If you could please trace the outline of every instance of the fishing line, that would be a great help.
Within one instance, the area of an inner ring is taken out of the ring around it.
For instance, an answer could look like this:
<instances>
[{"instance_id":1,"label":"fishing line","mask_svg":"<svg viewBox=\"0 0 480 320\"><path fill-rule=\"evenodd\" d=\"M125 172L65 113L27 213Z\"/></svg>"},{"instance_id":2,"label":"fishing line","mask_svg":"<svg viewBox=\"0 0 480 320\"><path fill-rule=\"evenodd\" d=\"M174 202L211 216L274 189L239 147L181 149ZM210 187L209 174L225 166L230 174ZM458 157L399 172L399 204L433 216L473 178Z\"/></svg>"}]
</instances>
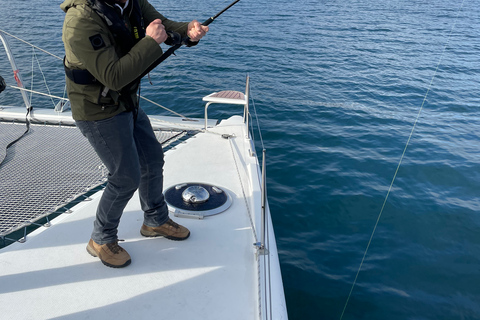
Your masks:
<instances>
[{"instance_id":1,"label":"fishing line","mask_svg":"<svg viewBox=\"0 0 480 320\"><path fill-rule=\"evenodd\" d=\"M390 185L375 224L372 232L356 275L340 317L340 320L342 320L358 278L360 272L372 241L378 225L382 215L390 193L394 183L410 142L416 127L418 121L426 101L428 95L433 83L447 47L448 47L452 34L457 22L460 13L463 7L465 0L462 0L462 3L458 11L452 27L448 36L447 41L444 47L438 62L436 68L432 77L418 113L415 120L411 131L402 154Z\"/></svg>"}]
</instances>

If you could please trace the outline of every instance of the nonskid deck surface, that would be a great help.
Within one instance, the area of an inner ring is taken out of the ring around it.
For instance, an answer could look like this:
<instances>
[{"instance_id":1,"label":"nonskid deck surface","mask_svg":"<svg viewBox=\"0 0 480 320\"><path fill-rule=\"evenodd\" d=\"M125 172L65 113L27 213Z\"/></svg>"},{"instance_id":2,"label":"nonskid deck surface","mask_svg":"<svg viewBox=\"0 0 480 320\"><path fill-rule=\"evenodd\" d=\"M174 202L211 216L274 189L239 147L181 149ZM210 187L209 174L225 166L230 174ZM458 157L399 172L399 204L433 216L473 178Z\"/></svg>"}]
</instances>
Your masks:
<instances>
[{"instance_id":1,"label":"nonskid deck surface","mask_svg":"<svg viewBox=\"0 0 480 320\"><path fill-rule=\"evenodd\" d=\"M132 265L122 269L107 268L96 258L90 256L85 249L92 229L94 216L100 193L95 194L89 202L82 202L74 208L72 214L59 216L48 230L37 230L24 244L15 243L0 251L0 309L4 318L27 319L61 318L66 319L130 319L134 318L187 319L256 319L258 315L258 277L256 266L253 231L243 195L247 181L240 182L238 166L240 159L234 160L234 152L244 149L240 138L224 139L220 134L201 133L166 153L165 176L164 188L184 182L202 182L220 186L229 192L233 199L233 205L223 213L200 220L171 217L176 221L189 228L191 232L190 238L184 241L172 241L162 238L143 238L139 232L144 217L136 194L126 209L119 228L119 237L126 240L120 243L132 256ZM226 133L241 137L243 133L238 126L228 125L212 129L218 133Z\"/></svg>"}]
</instances>

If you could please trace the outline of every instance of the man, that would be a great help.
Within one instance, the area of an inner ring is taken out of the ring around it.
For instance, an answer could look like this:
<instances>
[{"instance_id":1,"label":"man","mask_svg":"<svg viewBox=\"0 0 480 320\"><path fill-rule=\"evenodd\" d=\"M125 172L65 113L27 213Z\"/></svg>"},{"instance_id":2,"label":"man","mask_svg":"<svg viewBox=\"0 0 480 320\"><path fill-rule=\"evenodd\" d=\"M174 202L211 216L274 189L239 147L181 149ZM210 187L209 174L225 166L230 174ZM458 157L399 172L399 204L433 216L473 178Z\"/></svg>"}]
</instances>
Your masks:
<instances>
[{"instance_id":1,"label":"man","mask_svg":"<svg viewBox=\"0 0 480 320\"><path fill-rule=\"evenodd\" d=\"M135 191L139 190L141 206L144 213L144 223L140 231L143 236L152 237L161 236L174 240L184 240L190 236L189 230L169 219L167 207L162 193L163 183L163 151L154 134L148 118L138 104L137 94L140 82L135 80L156 60L163 54L160 44L167 40L167 30L189 37L189 45L195 45L209 29L195 20L189 23L168 20L154 9L147 0L66 0L60 6L66 13L63 29L63 40L66 52L65 63L67 91L70 99L73 117L82 133L88 140L109 171L108 182L98 206L92 234L86 249L90 254L100 259L106 266L119 268L129 265L131 261L129 254L118 245L117 230L123 210Z\"/></svg>"}]
</instances>

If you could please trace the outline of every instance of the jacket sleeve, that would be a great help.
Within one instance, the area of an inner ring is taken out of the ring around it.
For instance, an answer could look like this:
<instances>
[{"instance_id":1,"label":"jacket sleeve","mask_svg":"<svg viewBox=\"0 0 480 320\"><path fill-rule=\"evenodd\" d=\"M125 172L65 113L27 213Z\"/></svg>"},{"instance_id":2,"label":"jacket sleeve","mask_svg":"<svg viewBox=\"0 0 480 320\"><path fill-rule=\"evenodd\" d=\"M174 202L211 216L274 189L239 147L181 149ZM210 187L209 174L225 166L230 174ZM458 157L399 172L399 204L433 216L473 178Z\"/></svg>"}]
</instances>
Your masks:
<instances>
[{"instance_id":1,"label":"jacket sleeve","mask_svg":"<svg viewBox=\"0 0 480 320\"><path fill-rule=\"evenodd\" d=\"M183 36L186 36L188 24L190 22L177 22L170 20L161 14L146 0L139 0L139 2L143 15L145 23L146 28L150 23L156 19L162 20L162 24L164 25L166 30L179 33Z\"/></svg>"},{"instance_id":2,"label":"jacket sleeve","mask_svg":"<svg viewBox=\"0 0 480 320\"><path fill-rule=\"evenodd\" d=\"M68 44L68 48L80 64L78 67L86 69L102 84L113 90L118 91L141 75L152 63L162 55L162 49L153 38L147 36L139 41L126 55L120 58L117 53L110 37L107 27L99 17L94 13L90 15L74 13L73 7L67 13L67 15L72 14L66 22L64 32L64 41ZM103 42L99 43L99 36ZM69 53L67 53L67 61L69 58ZM89 7L84 9L89 12Z\"/></svg>"}]
</instances>

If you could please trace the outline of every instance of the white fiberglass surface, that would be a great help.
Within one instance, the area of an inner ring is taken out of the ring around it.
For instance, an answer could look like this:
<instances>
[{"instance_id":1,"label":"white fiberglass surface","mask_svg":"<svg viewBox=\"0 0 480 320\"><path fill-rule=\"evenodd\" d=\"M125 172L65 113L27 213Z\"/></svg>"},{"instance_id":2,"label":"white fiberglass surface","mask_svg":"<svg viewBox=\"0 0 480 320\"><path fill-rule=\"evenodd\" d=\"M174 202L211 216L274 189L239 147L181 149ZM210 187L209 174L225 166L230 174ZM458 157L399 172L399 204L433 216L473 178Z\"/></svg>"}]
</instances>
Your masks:
<instances>
[{"instance_id":1,"label":"white fiberglass surface","mask_svg":"<svg viewBox=\"0 0 480 320\"><path fill-rule=\"evenodd\" d=\"M103 266L98 259L90 256L85 249L90 236L96 207L101 193L95 194L92 201L82 203L74 207L73 214L58 217L49 229L33 233L24 244L16 243L0 251L0 309L5 317L18 318L60 318L64 319L99 318L139 319L153 317L179 319L255 319L258 315L258 277L253 245L254 239L244 195L249 196L246 182L240 183L237 167L242 165L234 161L232 150L243 149L217 134L202 133L166 153L165 178L165 187L183 182L199 181L218 185L231 191L234 197L232 206L224 213L201 220L171 217L191 230L191 237L184 241L172 241L162 238L143 238L139 232L143 219L137 194L129 203L122 218L118 236L126 241L120 243L132 256L132 265L122 269L114 269ZM238 137L243 134L232 126L218 129L224 133L234 133Z\"/></svg>"}]
</instances>

